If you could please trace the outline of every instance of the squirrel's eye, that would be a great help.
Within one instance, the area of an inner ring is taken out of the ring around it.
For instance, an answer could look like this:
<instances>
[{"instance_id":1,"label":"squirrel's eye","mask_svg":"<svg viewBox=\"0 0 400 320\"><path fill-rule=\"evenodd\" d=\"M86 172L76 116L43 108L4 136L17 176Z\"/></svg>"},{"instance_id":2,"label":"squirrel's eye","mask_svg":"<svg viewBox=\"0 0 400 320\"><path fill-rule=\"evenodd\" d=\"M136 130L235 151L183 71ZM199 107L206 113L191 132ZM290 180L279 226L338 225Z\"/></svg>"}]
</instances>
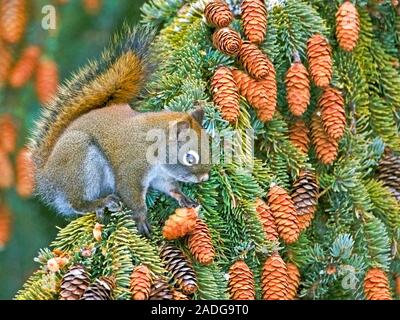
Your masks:
<instances>
[{"instance_id":1,"label":"squirrel's eye","mask_svg":"<svg viewBox=\"0 0 400 320\"><path fill-rule=\"evenodd\" d=\"M192 150L190 150L184 155L183 160L183 164L187 166L191 166L199 163L199 156L197 152Z\"/></svg>"}]
</instances>

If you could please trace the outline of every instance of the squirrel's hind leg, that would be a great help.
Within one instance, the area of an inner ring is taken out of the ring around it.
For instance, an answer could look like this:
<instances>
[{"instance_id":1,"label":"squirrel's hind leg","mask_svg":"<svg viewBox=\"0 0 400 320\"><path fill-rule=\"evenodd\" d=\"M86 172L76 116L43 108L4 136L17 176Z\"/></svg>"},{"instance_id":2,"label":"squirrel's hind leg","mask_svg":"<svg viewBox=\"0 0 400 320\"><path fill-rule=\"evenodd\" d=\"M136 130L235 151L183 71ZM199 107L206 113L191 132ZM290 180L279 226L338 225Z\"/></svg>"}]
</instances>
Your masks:
<instances>
[{"instance_id":1,"label":"squirrel's hind leg","mask_svg":"<svg viewBox=\"0 0 400 320\"><path fill-rule=\"evenodd\" d=\"M115 194L115 183L113 171L102 151L93 141L89 135L82 131L74 130L72 131L67 131L58 141L44 168L37 173L41 186L39 190L45 200L46 198L60 213L68 215L73 214L84 214L88 212L96 212L100 219L104 213L105 209L112 211L116 211L120 209L119 199Z\"/></svg>"}]
</instances>

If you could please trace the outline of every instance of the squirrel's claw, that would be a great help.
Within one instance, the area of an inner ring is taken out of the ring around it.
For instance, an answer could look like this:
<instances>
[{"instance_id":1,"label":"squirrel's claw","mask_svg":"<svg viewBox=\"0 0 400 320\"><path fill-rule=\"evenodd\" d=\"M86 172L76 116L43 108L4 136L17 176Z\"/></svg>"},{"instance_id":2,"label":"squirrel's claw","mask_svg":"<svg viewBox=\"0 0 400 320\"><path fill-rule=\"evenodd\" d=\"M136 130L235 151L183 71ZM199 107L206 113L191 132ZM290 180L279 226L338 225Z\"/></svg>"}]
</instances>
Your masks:
<instances>
[{"instance_id":1,"label":"squirrel's claw","mask_svg":"<svg viewBox=\"0 0 400 320\"><path fill-rule=\"evenodd\" d=\"M180 207L189 208L197 208L199 205L199 203L185 196L184 196L180 198L178 202L180 206Z\"/></svg>"}]
</instances>

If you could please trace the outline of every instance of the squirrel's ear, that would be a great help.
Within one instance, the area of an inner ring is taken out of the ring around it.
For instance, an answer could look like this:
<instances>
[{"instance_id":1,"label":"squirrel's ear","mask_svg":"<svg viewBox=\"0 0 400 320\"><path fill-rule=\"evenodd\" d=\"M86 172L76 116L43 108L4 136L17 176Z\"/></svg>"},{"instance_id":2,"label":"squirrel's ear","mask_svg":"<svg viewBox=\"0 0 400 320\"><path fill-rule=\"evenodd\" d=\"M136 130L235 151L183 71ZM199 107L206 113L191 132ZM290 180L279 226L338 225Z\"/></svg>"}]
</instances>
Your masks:
<instances>
[{"instance_id":1,"label":"squirrel's ear","mask_svg":"<svg viewBox=\"0 0 400 320\"><path fill-rule=\"evenodd\" d=\"M200 125L201 127L204 117L205 113L203 108L199 107L190 113L190 114Z\"/></svg>"}]
</instances>

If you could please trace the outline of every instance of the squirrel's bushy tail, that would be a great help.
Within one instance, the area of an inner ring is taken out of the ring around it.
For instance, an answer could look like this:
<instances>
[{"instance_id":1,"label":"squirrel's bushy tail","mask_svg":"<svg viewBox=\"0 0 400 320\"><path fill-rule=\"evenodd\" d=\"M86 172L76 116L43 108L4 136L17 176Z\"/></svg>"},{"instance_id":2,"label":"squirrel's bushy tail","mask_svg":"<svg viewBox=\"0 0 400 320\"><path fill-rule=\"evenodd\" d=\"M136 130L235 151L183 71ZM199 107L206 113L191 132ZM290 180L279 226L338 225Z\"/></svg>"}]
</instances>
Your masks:
<instances>
[{"instance_id":1,"label":"squirrel's bushy tail","mask_svg":"<svg viewBox=\"0 0 400 320\"><path fill-rule=\"evenodd\" d=\"M30 145L33 159L37 167L43 166L49 156L57 140L69 124L80 116L94 109L105 107L112 104L128 103L137 96L142 87L149 72L150 66L148 59L150 45L155 35L155 31L147 27L137 27L131 28L125 25L119 33L114 36L109 45L98 59L94 61L89 61L87 65L81 69L60 87L55 98L44 108L34 130Z\"/></svg>"}]
</instances>

